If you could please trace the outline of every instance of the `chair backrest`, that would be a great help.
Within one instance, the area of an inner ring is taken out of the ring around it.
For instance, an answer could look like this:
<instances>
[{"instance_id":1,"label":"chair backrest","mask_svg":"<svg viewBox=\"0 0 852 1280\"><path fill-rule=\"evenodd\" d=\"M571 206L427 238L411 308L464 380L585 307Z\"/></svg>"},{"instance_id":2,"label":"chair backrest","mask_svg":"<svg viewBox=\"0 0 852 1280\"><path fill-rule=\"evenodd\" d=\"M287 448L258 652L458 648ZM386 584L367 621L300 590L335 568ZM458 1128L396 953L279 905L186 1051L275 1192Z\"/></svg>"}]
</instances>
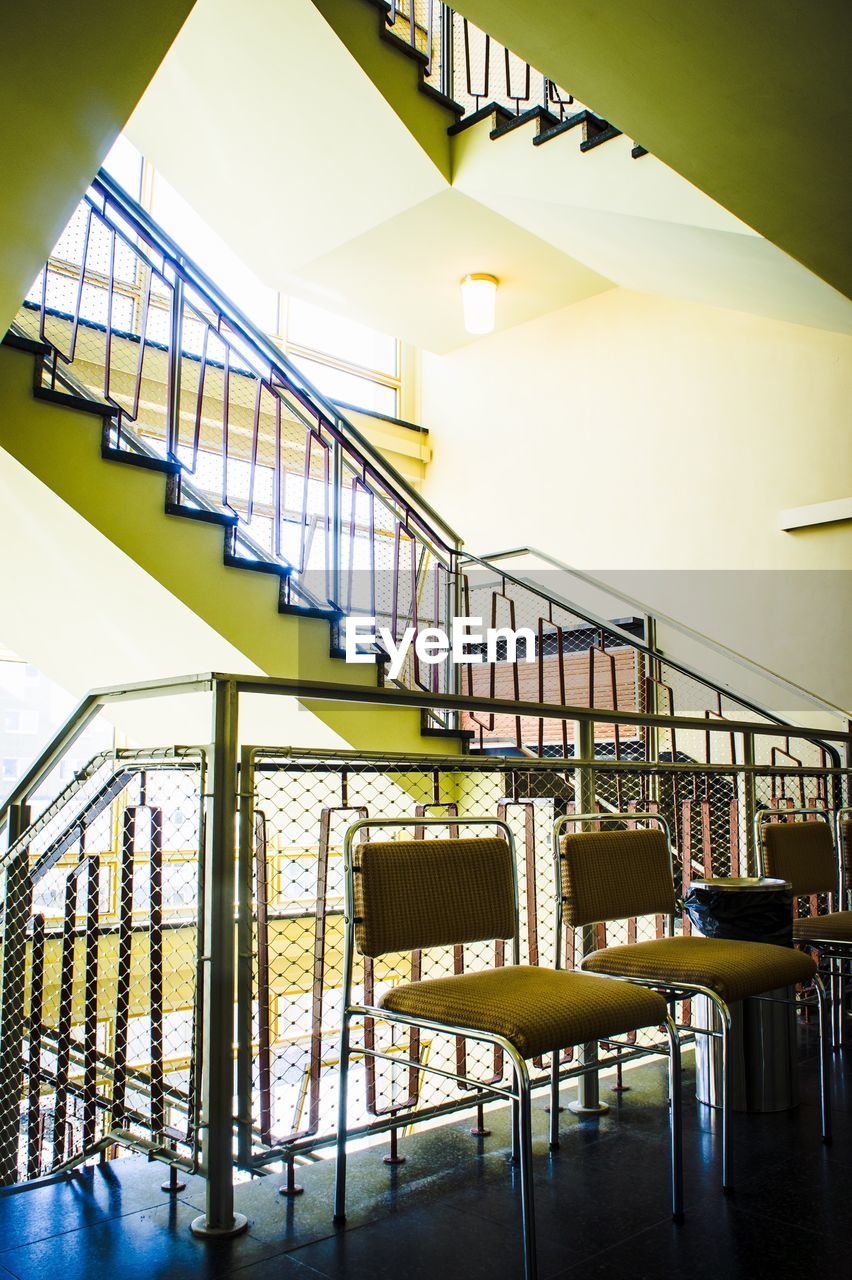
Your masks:
<instances>
[{"instance_id":1,"label":"chair backrest","mask_svg":"<svg viewBox=\"0 0 852 1280\"><path fill-rule=\"evenodd\" d=\"M578 926L650 914L673 914L676 902L667 837L661 829L636 829L568 833L563 839L560 852L563 916L565 925Z\"/></svg>"},{"instance_id":2,"label":"chair backrest","mask_svg":"<svg viewBox=\"0 0 852 1280\"><path fill-rule=\"evenodd\" d=\"M513 859L508 841L496 837L363 842L352 849L355 911L355 941L359 952L368 957L423 948L516 937L517 921Z\"/></svg>"},{"instance_id":3,"label":"chair backrest","mask_svg":"<svg viewBox=\"0 0 852 1280\"><path fill-rule=\"evenodd\" d=\"M838 873L832 833L828 822L819 819L814 821L770 822L760 824L763 868L765 875L790 881L795 896L836 891Z\"/></svg>"}]
</instances>

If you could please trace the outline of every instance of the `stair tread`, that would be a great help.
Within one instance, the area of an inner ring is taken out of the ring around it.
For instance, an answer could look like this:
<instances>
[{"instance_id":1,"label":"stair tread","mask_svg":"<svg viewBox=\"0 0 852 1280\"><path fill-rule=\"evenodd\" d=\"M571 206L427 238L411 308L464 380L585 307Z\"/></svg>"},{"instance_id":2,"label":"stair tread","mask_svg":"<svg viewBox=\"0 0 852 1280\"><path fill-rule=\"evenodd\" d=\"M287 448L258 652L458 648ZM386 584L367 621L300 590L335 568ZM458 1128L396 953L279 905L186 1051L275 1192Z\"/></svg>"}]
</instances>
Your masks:
<instances>
[{"instance_id":1,"label":"stair tread","mask_svg":"<svg viewBox=\"0 0 852 1280\"><path fill-rule=\"evenodd\" d=\"M539 130L550 129L560 122L556 116L541 105L536 106L512 116L510 120L499 125L492 130L490 135L491 139L495 140L535 120L539 121Z\"/></svg>"},{"instance_id":2,"label":"stair tread","mask_svg":"<svg viewBox=\"0 0 852 1280\"><path fill-rule=\"evenodd\" d=\"M541 131L533 140L533 145L540 145L589 121L591 115L586 108L567 117L552 127Z\"/></svg>"},{"instance_id":3,"label":"stair tread","mask_svg":"<svg viewBox=\"0 0 852 1280\"><path fill-rule=\"evenodd\" d=\"M69 393L38 386L34 390L34 394L37 399L43 400L103 418L114 418L118 412L116 407Z\"/></svg>"},{"instance_id":4,"label":"stair tread","mask_svg":"<svg viewBox=\"0 0 852 1280\"><path fill-rule=\"evenodd\" d=\"M238 522L238 515L226 512L212 511L200 508L191 508L179 503L167 500L165 508L167 514L218 525L228 528L234 527Z\"/></svg>"},{"instance_id":5,"label":"stair tread","mask_svg":"<svg viewBox=\"0 0 852 1280\"><path fill-rule=\"evenodd\" d=\"M177 475L181 472L181 467L179 462L144 454L136 453L110 445L102 445L101 454L105 460L113 461L170 476Z\"/></svg>"},{"instance_id":6,"label":"stair tread","mask_svg":"<svg viewBox=\"0 0 852 1280\"><path fill-rule=\"evenodd\" d=\"M493 101L486 104L448 128L449 136L455 136L474 125L494 115L501 117L505 123L515 119L514 115L500 104Z\"/></svg>"}]
</instances>

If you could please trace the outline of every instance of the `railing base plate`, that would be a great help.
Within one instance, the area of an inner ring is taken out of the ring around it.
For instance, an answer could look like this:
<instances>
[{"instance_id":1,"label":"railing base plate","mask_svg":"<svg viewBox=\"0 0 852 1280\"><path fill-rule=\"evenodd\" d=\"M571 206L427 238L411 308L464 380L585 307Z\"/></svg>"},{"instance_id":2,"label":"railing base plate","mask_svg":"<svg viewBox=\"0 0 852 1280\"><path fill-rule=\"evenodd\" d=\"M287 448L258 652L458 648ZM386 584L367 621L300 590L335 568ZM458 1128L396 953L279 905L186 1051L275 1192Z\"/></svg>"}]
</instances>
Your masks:
<instances>
[{"instance_id":1,"label":"railing base plate","mask_svg":"<svg viewBox=\"0 0 852 1280\"><path fill-rule=\"evenodd\" d=\"M206 1215L201 1214L190 1223L190 1230L193 1235L202 1238L229 1238L242 1233L248 1229L248 1218L244 1215L235 1213L232 1224L228 1227L214 1227L208 1226Z\"/></svg>"}]
</instances>

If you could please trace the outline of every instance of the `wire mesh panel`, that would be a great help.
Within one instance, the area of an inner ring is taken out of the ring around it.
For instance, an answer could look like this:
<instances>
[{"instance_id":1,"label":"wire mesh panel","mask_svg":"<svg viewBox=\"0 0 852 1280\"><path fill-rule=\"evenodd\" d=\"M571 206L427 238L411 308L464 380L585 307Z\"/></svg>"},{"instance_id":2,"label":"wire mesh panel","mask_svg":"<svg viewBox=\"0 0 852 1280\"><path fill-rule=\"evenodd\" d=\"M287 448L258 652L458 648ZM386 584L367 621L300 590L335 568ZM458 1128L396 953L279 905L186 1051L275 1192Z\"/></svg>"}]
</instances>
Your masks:
<instances>
[{"instance_id":1,"label":"wire mesh panel","mask_svg":"<svg viewBox=\"0 0 852 1280\"><path fill-rule=\"evenodd\" d=\"M65 795L61 795L3 856L5 901L2 954L4 984L2 1070L0 1081L0 1157L3 1183L41 1176L101 1150L113 1155L125 1143L173 1150L188 1163L195 1160L197 1133L197 985L203 756L192 750L178 754L117 752L96 757ZM19 1001L16 1009L9 1002L13 977Z\"/></svg>"},{"instance_id":2,"label":"wire mesh panel","mask_svg":"<svg viewBox=\"0 0 852 1280\"><path fill-rule=\"evenodd\" d=\"M343 840L349 824L372 819L409 818L414 825L382 832L385 839L476 835L464 818L492 815L510 824L517 849L522 963L553 965L555 888L551 832L556 818L578 811L577 773L572 759L545 761L490 757L435 760L268 752L259 748L252 756L252 826L242 843L254 899L245 906L252 955L251 1007L242 1011L245 1027L251 1020L251 1079L241 1110L252 1119L245 1160L263 1161L330 1141L335 1124L342 954ZM622 812L621 828L642 823L642 813L661 814L673 832L676 894L680 896L697 876L741 874L746 868L749 811L753 804L754 776L735 764L703 766L688 762L638 765L601 758L594 767L594 808L602 813ZM369 1021L354 1050L352 1107L354 1128L362 1132L381 1131L390 1123L475 1104L476 1085L503 1080L508 1065L492 1047ZM467 972L508 962L505 945L499 941L356 961L354 999L373 1005L391 984ZM566 932L564 965L575 968L588 948L660 938L663 917L649 916ZM428 1064L465 1074L470 1084L463 1087L422 1070ZM399 1059L398 1065L358 1054L359 1044ZM549 1062L545 1056L532 1063L534 1079L543 1080ZM417 818L445 817L445 825L417 827ZM826 788L828 775L814 774L813 785Z\"/></svg>"}]
</instances>

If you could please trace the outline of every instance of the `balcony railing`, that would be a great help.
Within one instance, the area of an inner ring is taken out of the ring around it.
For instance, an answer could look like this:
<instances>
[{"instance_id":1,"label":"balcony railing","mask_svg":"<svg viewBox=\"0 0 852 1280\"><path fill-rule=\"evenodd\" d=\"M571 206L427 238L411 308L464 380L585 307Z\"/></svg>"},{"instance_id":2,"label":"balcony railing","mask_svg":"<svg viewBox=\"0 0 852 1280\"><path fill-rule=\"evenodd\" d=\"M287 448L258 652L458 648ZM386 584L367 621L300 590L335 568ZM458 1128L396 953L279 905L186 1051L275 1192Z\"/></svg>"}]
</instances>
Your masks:
<instances>
[{"instance_id":1,"label":"balcony railing","mask_svg":"<svg viewBox=\"0 0 852 1280\"><path fill-rule=\"evenodd\" d=\"M509 823L517 840L524 963L552 964L554 892L550 834L554 819L582 808L661 813L673 829L680 889L696 876L754 872L753 818L760 808L809 807L833 817L850 801L850 769L802 765L786 756L787 735L767 721L713 720L575 707L541 712L581 748L577 755L546 760L483 756L463 758L238 746L240 697L310 698L430 706L429 694L392 690L352 690L258 677L209 675L89 694L0 810L12 838L0 861L4 906L0 962L0 1181L5 1185L131 1147L204 1174L208 1182L208 1223L227 1227L235 1164L255 1171L302 1157L333 1142L340 973L342 839L355 818L443 817L451 834L465 834L466 817L491 815ZM365 1033L389 1060L355 1055L353 1071L361 1083L357 1133L367 1138L481 1105L476 1083L500 1080L506 1065L489 1050L448 1036L426 1035L413 1044L376 1022ZM83 725L105 706L128 699L192 692L213 697L213 745L158 752L115 752L98 758L40 815L27 809ZM495 963L492 946L473 945L365 962L355 977L368 993L417 971L423 978ZM666 739L712 738L709 762L659 758L615 761L603 726L629 728L631 716ZM661 922L652 916L606 927L609 943L657 937ZM625 1065L630 1053L614 1049L593 1063L564 1056L564 1079ZM436 1066L464 1064L467 1089L394 1062L396 1055ZM591 940L568 931L564 964L577 964ZM441 698L463 716L483 711L487 698ZM831 904L825 895L797 903L800 914L823 912ZM795 726L789 734L805 745L821 731ZM535 1085L546 1085L548 1062L532 1063ZM852 735L832 731L829 743L849 749ZM735 763L718 763L733 739ZM536 707L515 708L534 719Z\"/></svg>"}]
</instances>

